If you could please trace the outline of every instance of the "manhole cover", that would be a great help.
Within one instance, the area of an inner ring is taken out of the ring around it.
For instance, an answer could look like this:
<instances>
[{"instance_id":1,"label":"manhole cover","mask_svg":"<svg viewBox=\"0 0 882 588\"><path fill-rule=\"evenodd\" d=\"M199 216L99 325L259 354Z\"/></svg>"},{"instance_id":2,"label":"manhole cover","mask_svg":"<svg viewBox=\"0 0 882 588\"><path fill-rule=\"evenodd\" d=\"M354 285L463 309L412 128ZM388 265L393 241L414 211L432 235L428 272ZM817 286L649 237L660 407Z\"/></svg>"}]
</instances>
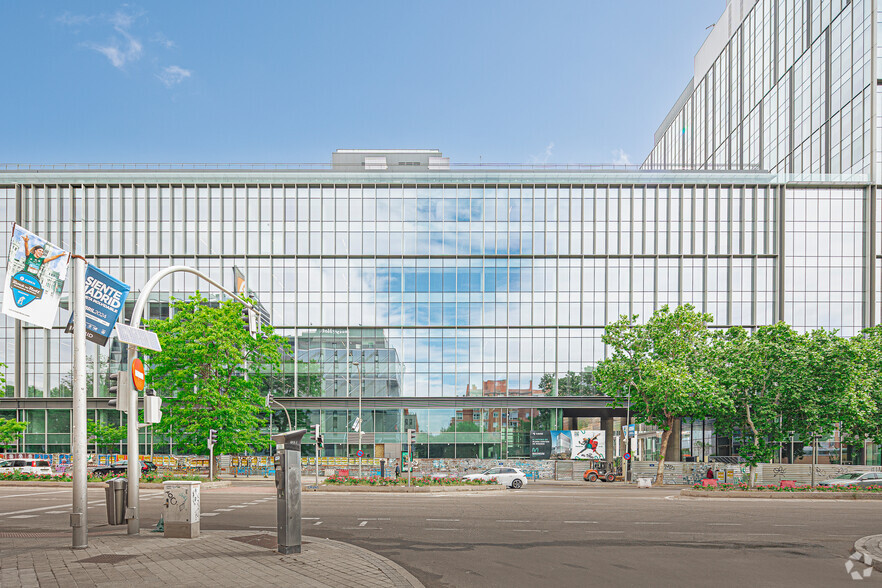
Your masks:
<instances>
[{"instance_id":1,"label":"manhole cover","mask_svg":"<svg viewBox=\"0 0 882 588\"><path fill-rule=\"evenodd\" d=\"M251 545L262 547L273 550L277 549L278 544L275 536L267 534L258 534L254 535L235 537L231 537L232 540L237 541Z\"/></svg>"},{"instance_id":2,"label":"manhole cover","mask_svg":"<svg viewBox=\"0 0 882 588\"><path fill-rule=\"evenodd\" d=\"M79 560L79 563L93 563L98 564L102 563L115 564L136 557L135 555L102 554L97 556L85 559Z\"/></svg>"}]
</instances>

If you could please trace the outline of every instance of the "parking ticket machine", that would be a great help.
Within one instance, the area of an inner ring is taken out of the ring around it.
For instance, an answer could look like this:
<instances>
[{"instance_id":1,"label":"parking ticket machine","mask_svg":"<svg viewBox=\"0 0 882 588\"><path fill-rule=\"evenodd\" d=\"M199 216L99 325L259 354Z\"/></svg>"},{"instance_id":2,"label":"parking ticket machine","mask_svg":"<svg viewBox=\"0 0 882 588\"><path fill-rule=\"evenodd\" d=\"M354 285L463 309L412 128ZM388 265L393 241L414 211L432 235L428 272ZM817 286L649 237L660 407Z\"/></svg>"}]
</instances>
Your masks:
<instances>
[{"instance_id":1,"label":"parking ticket machine","mask_svg":"<svg viewBox=\"0 0 882 588\"><path fill-rule=\"evenodd\" d=\"M276 442L276 454L274 458L275 470L275 482L277 490L277 524L278 552L282 554L301 553L301 439L308 430L302 429L273 435L272 439Z\"/></svg>"}]
</instances>

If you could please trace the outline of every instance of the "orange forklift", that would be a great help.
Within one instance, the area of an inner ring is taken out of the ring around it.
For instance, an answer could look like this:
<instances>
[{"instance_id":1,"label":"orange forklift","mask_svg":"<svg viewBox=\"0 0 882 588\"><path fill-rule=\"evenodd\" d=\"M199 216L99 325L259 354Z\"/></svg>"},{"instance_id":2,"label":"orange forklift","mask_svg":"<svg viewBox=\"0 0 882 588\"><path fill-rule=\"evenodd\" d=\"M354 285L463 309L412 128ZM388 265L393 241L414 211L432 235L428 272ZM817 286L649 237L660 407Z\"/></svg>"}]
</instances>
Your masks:
<instances>
[{"instance_id":1,"label":"orange forklift","mask_svg":"<svg viewBox=\"0 0 882 588\"><path fill-rule=\"evenodd\" d=\"M583 480L589 482L595 482L599 480L606 482L615 482L616 476L621 474L612 463L600 460L589 460L588 468L583 475Z\"/></svg>"}]
</instances>

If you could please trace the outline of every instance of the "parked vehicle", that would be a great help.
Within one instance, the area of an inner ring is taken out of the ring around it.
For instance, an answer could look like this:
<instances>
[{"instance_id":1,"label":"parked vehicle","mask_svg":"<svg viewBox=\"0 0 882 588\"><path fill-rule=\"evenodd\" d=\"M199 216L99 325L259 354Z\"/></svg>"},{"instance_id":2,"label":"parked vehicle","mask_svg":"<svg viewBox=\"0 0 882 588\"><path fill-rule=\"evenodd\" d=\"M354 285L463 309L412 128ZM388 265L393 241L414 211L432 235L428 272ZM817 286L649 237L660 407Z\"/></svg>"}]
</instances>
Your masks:
<instances>
[{"instance_id":1,"label":"parked vehicle","mask_svg":"<svg viewBox=\"0 0 882 588\"><path fill-rule=\"evenodd\" d=\"M817 485L826 487L839 486L856 486L860 487L873 486L882 486L882 472L848 472L831 479L821 481Z\"/></svg>"},{"instance_id":2,"label":"parked vehicle","mask_svg":"<svg viewBox=\"0 0 882 588\"><path fill-rule=\"evenodd\" d=\"M40 475L52 475L52 469L49 461L45 460L23 459L11 459L0 461L0 473L20 473Z\"/></svg>"},{"instance_id":3,"label":"parked vehicle","mask_svg":"<svg viewBox=\"0 0 882 588\"><path fill-rule=\"evenodd\" d=\"M527 477L525 473L519 469L508 467L496 467L477 474L470 474L462 477L465 480L496 480L497 483L505 485L514 489L518 489L524 486L527 482Z\"/></svg>"},{"instance_id":4,"label":"parked vehicle","mask_svg":"<svg viewBox=\"0 0 882 588\"><path fill-rule=\"evenodd\" d=\"M102 476L110 474L115 475L123 475L127 474L127 460L123 460L111 465L97 466L92 472L93 475L98 476ZM141 475L157 470L157 466L152 462L148 461L140 462L141 468Z\"/></svg>"},{"instance_id":5,"label":"parked vehicle","mask_svg":"<svg viewBox=\"0 0 882 588\"><path fill-rule=\"evenodd\" d=\"M608 462L600 460L589 460L589 466L583 475L583 480L590 482L596 482L598 479L605 482L615 482L617 474L620 475L620 471L617 471L614 465Z\"/></svg>"}]
</instances>

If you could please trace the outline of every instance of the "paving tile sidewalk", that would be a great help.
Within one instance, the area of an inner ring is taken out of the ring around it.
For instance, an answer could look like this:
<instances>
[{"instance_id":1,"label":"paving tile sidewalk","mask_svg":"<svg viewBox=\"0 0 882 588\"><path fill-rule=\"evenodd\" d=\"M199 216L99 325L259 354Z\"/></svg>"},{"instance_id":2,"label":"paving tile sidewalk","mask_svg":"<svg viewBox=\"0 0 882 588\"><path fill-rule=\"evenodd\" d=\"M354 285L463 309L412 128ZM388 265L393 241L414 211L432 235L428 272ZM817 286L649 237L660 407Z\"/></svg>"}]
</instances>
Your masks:
<instances>
[{"instance_id":1,"label":"paving tile sidewalk","mask_svg":"<svg viewBox=\"0 0 882 588\"><path fill-rule=\"evenodd\" d=\"M356 546L326 539L305 537L301 554L283 556L271 549L231 539L245 536L255 540L258 533L246 531L204 531L198 539L166 539L160 535L143 533L139 536L127 536L124 530L120 533L90 535L88 549L70 550L70 535L28 533L29 537L9 537L13 533L0 533L0 587L73 586L236 586L373 587L422 587L421 583L402 567L383 557ZM116 563L87 563L83 561L99 556L129 556ZM274 535L267 535L265 543L274 542Z\"/></svg>"}]
</instances>

